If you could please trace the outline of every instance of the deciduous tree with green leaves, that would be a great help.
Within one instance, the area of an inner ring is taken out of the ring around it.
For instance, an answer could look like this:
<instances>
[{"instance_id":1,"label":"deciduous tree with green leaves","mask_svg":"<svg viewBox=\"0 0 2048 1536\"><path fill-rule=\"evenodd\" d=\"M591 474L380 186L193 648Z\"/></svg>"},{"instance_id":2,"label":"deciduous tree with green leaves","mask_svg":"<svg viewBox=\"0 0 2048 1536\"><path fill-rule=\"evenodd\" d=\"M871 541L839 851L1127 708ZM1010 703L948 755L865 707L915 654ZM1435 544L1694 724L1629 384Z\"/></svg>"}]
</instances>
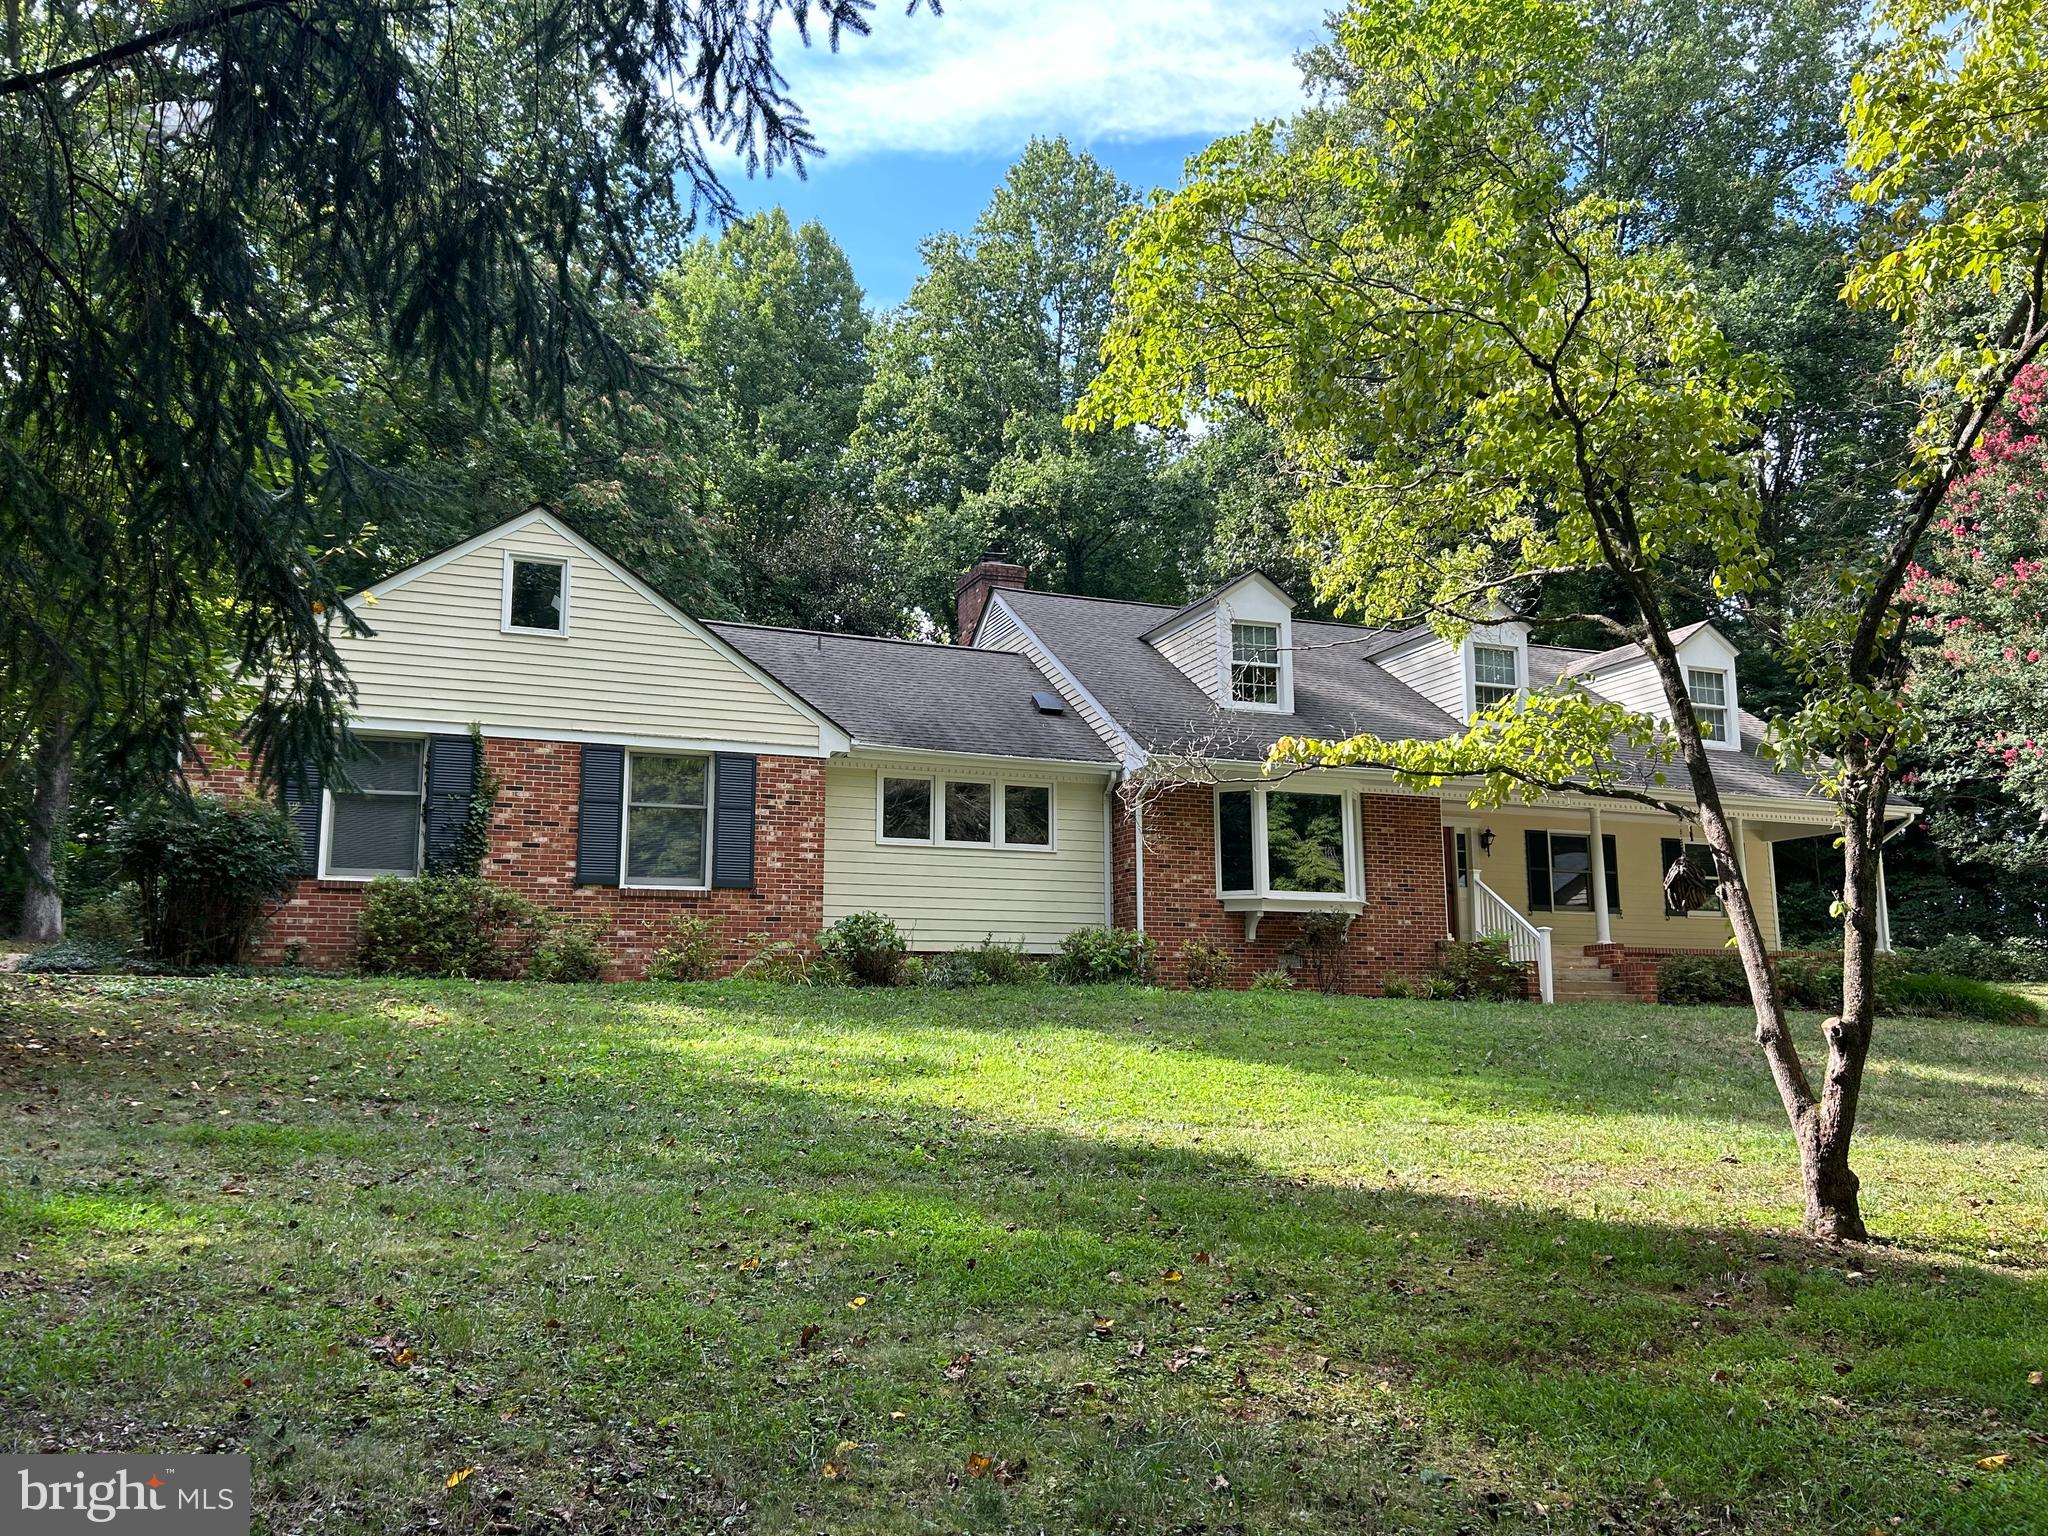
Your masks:
<instances>
[{"instance_id":1,"label":"deciduous tree with green leaves","mask_svg":"<svg viewBox=\"0 0 2048 1536\"><path fill-rule=\"evenodd\" d=\"M1740 604L1765 580L1759 434L1786 392L1777 369L1730 344L1679 249L1634 235L1637 208L1588 182L1566 131L1600 20L1584 0L1363 0L1334 21L1349 83L1345 130L1260 128L1212 146L1182 186L1131 219L1105 369L1079 414L1089 424L1174 423L1217 402L1245 404L1276 424L1306 481L1297 528L1316 550L1318 588L1342 608L1377 624L1423 616L1452 634L1548 582L1602 573L1624 594L1625 612L1575 615L1645 649L1663 686L1668 725L1571 688L1492 706L1447 742L1289 740L1276 755L1295 764L1379 766L1415 788L1472 778L1480 805L1572 785L1697 816L1752 994L1757 1036L1799 1149L1809 1230L1831 1240L1866 1236L1850 1149L1872 1028L1877 865L1898 753L1919 728L1903 692L1905 580L1936 513L2014 377L2048 339L2043 169L2048 160L2048 88L2041 3L1892 1L1876 18L1882 45L1856 79L1847 108L1858 197L1879 212L1844 297L1896 316L1910 340L1897 365L1919 399L1921 430L1839 574L1837 602L1800 620L1790 643L1805 702L1771 722L1771 748L1785 764L1815 768L1842 811L1844 992L1817 1083L1795 1042L1672 637L1675 608ZM1667 793L1659 765L1676 760L1689 780L1690 803ZM1999 304L1994 322L1971 325L1987 297Z\"/></svg>"}]
</instances>

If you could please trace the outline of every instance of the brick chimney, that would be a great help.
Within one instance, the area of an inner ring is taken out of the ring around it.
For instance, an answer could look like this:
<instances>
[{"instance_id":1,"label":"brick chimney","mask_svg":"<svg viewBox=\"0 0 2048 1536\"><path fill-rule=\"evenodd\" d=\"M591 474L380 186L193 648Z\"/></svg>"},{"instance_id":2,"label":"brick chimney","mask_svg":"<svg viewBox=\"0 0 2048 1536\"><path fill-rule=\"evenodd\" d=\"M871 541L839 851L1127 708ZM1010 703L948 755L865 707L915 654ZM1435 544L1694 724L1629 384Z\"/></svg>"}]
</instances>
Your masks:
<instances>
[{"instance_id":1,"label":"brick chimney","mask_svg":"<svg viewBox=\"0 0 2048 1536\"><path fill-rule=\"evenodd\" d=\"M1021 590L1027 587L1028 571L1024 566L1012 562L1006 553L990 549L961 579L956 587L956 644L971 646L992 591L1003 588Z\"/></svg>"}]
</instances>

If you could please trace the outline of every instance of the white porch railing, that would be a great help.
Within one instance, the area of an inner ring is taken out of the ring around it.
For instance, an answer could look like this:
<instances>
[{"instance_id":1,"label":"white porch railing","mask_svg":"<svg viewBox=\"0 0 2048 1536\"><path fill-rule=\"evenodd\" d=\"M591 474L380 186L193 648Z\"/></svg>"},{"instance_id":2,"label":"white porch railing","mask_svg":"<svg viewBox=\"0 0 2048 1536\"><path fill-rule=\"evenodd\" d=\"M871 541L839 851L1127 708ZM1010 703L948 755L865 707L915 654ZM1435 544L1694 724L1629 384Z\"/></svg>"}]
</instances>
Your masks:
<instances>
[{"instance_id":1,"label":"white porch railing","mask_svg":"<svg viewBox=\"0 0 2048 1536\"><path fill-rule=\"evenodd\" d=\"M1471 880L1474 932L1479 937L1506 938L1511 958L1537 967L1541 1000L1547 1004L1554 1002L1554 974L1550 928L1535 926L1475 874Z\"/></svg>"}]
</instances>

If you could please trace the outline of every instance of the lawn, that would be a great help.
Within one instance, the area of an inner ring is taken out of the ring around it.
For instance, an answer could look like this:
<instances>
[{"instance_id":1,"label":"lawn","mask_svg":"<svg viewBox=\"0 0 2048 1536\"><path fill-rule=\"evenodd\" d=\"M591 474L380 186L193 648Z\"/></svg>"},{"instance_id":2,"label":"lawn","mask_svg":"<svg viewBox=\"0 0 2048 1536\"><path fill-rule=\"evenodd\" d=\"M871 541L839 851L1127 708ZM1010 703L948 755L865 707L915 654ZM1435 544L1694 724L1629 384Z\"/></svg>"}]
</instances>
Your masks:
<instances>
[{"instance_id":1,"label":"lawn","mask_svg":"<svg viewBox=\"0 0 2048 1536\"><path fill-rule=\"evenodd\" d=\"M1728 1010L1496 1007L1053 987L959 991L0 979L0 1442L23 1449L247 1447L256 1463L260 1531L1173 1531L2048 1531L2048 1366L2048 1029L1884 1020L1857 1158L1881 1248L1834 1254L1800 1241L1788 1137L1742 1015Z\"/></svg>"}]
</instances>

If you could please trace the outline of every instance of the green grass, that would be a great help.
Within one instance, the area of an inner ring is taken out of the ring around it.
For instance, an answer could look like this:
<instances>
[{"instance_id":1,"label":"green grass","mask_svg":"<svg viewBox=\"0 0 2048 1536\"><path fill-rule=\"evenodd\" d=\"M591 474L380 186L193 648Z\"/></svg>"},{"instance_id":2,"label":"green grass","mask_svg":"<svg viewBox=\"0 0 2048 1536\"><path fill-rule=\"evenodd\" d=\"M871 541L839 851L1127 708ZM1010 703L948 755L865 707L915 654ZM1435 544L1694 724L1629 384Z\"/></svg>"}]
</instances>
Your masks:
<instances>
[{"instance_id":1,"label":"green grass","mask_svg":"<svg viewBox=\"0 0 2048 1536\"><path fill-rule=\"evenodd\" d=\"M2048 1527L2048 1331L2048 1030L1882 1020L1857 1160L1882 1248L1833 1254L1800 1241L1788 1134L1738 1011L1504 1007L1054 988L865 994L819 989L13 979L0 988L0 1439L10 1449L247 1447L257 1468L259 1530L800 1531L1997 1531Z\"/></svg>"}]
</instances>

